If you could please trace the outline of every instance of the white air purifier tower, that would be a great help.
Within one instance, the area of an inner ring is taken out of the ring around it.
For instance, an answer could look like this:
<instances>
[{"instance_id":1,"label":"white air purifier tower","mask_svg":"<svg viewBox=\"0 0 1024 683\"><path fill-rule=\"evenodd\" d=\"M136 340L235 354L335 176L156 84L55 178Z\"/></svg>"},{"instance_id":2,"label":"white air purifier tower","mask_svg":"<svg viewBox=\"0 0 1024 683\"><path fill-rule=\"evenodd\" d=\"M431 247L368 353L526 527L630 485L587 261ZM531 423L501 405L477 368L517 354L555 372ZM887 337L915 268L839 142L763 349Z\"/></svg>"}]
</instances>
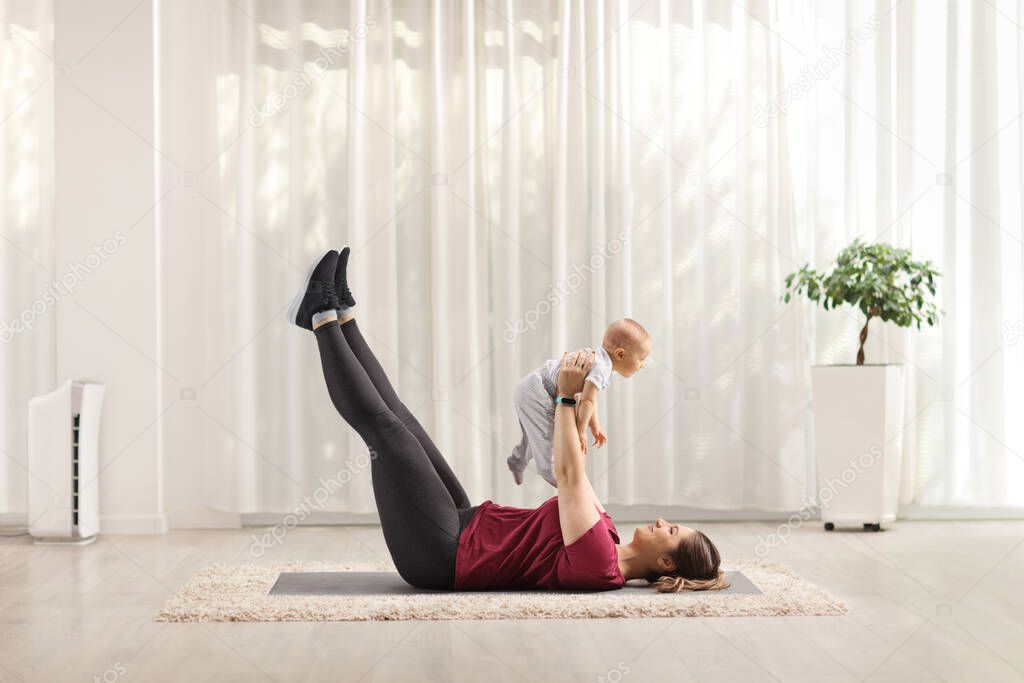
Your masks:
<instances>
[{"instance_id":1,"label":"white air purifier tower","mask_svg":"<svg viewBox=\"0 0 1024 683\"><path fill-rule=\"evenodd\" d=\"M104 384L70 380L52 392L30 400L28 414L28 466L29 470L28 513L29 533L40 543L90 543L99 532L98 464L99 460L98 444Z\"/></svg>"}]
</instances>

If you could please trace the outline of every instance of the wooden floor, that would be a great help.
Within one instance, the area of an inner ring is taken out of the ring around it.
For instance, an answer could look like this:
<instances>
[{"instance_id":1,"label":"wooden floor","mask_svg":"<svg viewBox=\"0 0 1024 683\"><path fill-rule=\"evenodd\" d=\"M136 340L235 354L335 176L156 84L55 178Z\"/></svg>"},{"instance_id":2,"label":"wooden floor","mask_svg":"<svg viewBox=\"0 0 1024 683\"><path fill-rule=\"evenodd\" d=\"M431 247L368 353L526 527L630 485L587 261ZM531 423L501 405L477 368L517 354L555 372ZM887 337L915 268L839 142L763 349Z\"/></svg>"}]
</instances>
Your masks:
<instances>
[{"instance_id":1,"label":"wooden floor","mask_svg":"<svg viewBox=\"0 0 1024 683\"><path fill-rule=\"evenodd\" d=\"M783 563L847 601L852 613L844 617L716 618L556 621L164 624L152 622L152 615L192 573L213 563L271 562L288 560L371 561L387 554L377 527L296 528L257 561L250 556L251 534L263 530L174 532L165 536L108 536L85 548L33 546L28 538L0 538L0 681L340 681L590 681L614 683L629 681L1024 681L1024 522L904 522L884 533L825 532L815 523L796 531L787 545L772 550L767 558ZM776 527L768 523L702 524L727 557L752 558L759 534L766 535Z\"/></svg>"}]
</instances>

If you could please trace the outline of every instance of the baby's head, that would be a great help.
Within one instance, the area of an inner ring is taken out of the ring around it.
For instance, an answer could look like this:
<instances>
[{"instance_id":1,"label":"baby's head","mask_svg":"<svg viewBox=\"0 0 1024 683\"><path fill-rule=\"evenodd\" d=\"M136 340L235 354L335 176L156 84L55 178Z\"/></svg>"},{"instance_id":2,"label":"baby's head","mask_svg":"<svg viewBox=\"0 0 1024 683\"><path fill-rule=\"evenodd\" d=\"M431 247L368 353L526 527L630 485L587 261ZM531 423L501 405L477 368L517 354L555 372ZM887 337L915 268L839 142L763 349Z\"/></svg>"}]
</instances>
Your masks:
<instances>
[{"instance_id":1,"label":"baby's head","mask_svg":"<svg viewBox=\"0 0 1024 683\"><path fill-rule=\"evenodd\" d=\"M650 336L643 326L634 320L627 318L614 321L607 329L604 336L602 346L611 358L613 370L624 377L629 377L644 367L644 363L651 350Z\"/></svg>"}]
</instances>

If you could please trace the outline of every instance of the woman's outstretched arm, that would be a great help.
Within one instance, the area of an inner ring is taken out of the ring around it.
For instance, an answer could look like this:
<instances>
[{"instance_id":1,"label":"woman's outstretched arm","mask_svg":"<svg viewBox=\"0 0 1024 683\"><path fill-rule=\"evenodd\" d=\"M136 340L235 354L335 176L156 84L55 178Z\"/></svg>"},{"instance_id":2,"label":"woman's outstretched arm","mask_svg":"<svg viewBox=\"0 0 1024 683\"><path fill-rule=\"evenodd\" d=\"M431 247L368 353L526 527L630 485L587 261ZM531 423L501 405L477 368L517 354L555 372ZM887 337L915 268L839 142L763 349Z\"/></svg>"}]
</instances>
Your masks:
<instances>
[{"instance_id":1,"label":"woman's outstretched arm","mask_svg":"<svg viewBox=\"0 0 1024 683\"><path fill-rule=\"evenodd\" d=\"M556 406L553 445L553 461L558 490L559 513L563 542L567 547L581 537L601 519L596 500L586 472L584 455L581 447L575 412L572 407L560 404ZM558 396L571 397L582 389L585 376L593 364L594 353L577 352L563 356L557 383Z\"/></svg>"}]
</instances>

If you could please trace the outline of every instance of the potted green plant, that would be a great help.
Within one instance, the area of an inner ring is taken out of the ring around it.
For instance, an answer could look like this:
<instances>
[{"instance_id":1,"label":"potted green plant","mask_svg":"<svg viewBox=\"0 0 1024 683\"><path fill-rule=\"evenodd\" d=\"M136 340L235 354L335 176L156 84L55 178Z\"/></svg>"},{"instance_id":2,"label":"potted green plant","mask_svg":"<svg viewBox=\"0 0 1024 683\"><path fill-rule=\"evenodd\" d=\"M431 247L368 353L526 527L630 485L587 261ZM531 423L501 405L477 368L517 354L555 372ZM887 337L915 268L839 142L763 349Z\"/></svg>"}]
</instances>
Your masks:
<instances>
[{"instance_id":1,"label":"potted green plant","mask_svg":"<svg viewBox=\"0 0 1024 683\"><path fill-rule=\"evenodd\" d=\"M873 318L907 328L937 325L939 313L934 301L939 274L930 262L914 260L909 249L899 249L883 243L866 243L857 239L837 255L833 269L819 272L807 264L786 277L782 300L787 303L795 296L803 296L829 310L845 306L857 308L864 316L855 365L816 365L812 367L813 408L818 485L818 502L826 530L832 530L836 524L858 524L875 531L894 520L897 512L902 440L896 437L902 428L904 397L903 365L873 365L865 363L865 344Z\"/></svg>"}]
</instances>

